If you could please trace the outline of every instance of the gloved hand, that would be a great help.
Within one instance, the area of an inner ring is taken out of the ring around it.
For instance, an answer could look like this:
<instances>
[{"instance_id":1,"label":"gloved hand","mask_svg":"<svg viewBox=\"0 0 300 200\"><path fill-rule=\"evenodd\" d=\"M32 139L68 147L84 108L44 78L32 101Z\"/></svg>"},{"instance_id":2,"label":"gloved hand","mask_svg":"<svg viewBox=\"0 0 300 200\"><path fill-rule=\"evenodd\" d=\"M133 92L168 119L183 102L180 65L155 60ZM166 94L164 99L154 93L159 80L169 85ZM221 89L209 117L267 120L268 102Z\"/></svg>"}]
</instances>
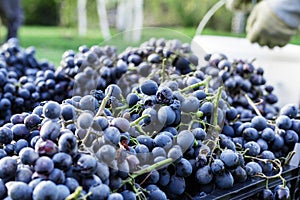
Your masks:
<instances>
[{"instance_id":1,"label":"gloved hand","mask_svg":"<svg viewBox=\"0 0 300 200\"><path fill-rule=\"evenodd\" d=\"M233 11L238 11L247 12L249 13L253 8L255 4L256 0L255 1L251 0L227 0L226 5L227 9Z\"/></svg>"},{"instance_id":2,"label":"gloved hand","mask_svg":"<svg viewBox=\"0 0 300 200\"><path fill-rule=\"evenodd\" d=\"M252 43L256 42L262 46L267 46L271 48L277 46L281 47L286 45L290 40L292 36L296 33L297 28L289 26L283 21L279 18L277 14L273 11L266 1L262 1L255 6L248 19L246 27L247 37Z\"/></svg>"}]
</instances>

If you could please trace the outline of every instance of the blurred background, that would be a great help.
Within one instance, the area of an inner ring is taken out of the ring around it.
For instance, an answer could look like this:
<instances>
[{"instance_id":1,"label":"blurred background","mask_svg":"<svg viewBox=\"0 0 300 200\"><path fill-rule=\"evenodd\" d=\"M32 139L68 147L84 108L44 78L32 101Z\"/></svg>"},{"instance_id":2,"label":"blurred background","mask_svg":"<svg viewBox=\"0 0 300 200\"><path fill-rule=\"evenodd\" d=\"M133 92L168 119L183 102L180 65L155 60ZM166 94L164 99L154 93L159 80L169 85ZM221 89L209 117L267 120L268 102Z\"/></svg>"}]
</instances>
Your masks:
<instances>
[{"instance_id":1,"label":"blurred background","mask_svg":"<svg viewBox=\"0 0 300 200\"><path fill-rule=\"evenodd\" d=\"M119 33L124 31L141 27L161 27L173 30L186 36L192 38L196 33L198 25L210 8L218 2L218 0L191 0L187 1L177 0L108 0L35 0L24 0L20 2L23 8L24 20L18 34L20 45L24 47L33 46L36 48L36 54L39 59L45 58L53 63L57 66L61 59L63 52L69 49L77 50L79 46L84 45L90 46L99 44ZM223 6L211 17L201 34L244 37L245 20L247 15L239 13L234 13L230 11ZM132 42L140 42L150 37L152 33L141 31L131 38ZM0 36L1 42L5 41L6 28L1 22ZM300 38L298 33L293 39L291 43L300 44ZM159 36L168 38L170 35L168 31L161 31Z\"/></svg>"}]
</instances>

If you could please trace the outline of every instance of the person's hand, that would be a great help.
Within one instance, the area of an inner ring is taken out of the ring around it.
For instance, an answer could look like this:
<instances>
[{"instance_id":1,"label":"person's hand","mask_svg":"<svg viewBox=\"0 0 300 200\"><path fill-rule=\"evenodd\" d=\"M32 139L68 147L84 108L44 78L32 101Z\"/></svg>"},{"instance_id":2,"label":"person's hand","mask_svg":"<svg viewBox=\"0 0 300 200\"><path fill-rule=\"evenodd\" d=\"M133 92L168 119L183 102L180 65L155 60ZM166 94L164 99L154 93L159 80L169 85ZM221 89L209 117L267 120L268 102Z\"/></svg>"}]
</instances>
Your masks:
<instances>
[{"instance_id":1,"label":"person's hand","mask_svg":"<svg viewBox=\"0 0 300 200\"><path fill-rule=\"evenodd\" d=\"M262 46L267 46L271 48L277 46L282 47L286 45L290 40L292 36L296 33L296 29L289 27L280 19L274 14L266 2L262 1L255 6L248 19L246 27L247 37L252 43L257 43Z\"/></svg>"},{"instance_id":2,"label":"person's hand","mask_svg":"<svg viewBox=\"0 0 300 200\"><path fill-rule=\"evenodd\" d=\"M226 5L227 9L232 11L236 11L249 12L253 9L254 5L254 1L255 2L257 1L249 0L227 0Z\"/></svg>"}]
</instances>

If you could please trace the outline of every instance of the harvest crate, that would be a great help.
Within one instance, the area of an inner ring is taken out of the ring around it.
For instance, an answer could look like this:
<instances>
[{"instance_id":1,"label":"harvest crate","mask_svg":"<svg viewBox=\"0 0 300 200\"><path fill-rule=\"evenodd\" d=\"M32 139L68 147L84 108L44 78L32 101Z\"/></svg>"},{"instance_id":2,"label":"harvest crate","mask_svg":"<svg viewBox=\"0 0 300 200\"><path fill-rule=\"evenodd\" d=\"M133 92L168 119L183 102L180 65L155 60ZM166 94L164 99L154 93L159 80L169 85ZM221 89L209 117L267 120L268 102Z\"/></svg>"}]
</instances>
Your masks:
<instances>
[{"instance_id":1,"label":"harvest crate","mask_svg":"<svg viewBox=\"0 0 300 200\"><path fill-rule=\"evenodd\" d=\"M224 190L216 189L211 193L204 198L201 198L201 200L228 200L226 199L235 200L261 200L256 196L265 189L266 185L266 180L261 178L257 178L241 183L236 183L232 189L228 190ZM300 143L297 143L294 148L295 154L291 159L288 165L284 166L282 176L286 181L287 185L290 190L291 200L300 200ZM271 190L272 190L278 185L282 184L282 180L279 178L274 179L270 179L268 185Z\"/></svg>"},{"instance_id":2,"label":"harvest crate","mask_svg":"<svg viewBox=\"0 0 300 200\"><path fill-rule=\"evenodd\" d=\"M201 199L206 200L213 200L211 199L219 200L223 200L227 199L234 200L259 200L258 196L257 198L257 194L258 194L265 189L266 179L262 179L258 179L244 182L245 183L239 183L235 184L233 188L229 190L225 190L215 189L212 193ZM300 191L299 187L300 187L299 183L300 177L300 168L295 166L285 166L282 174L283 178L285 178L289 187L291 196L291 200L299 200L300 198ZM269 180L269 188L272 189L276 186L281 184L281 179L279 178L277 179L273 179Z\"/></svg>"}]
</instances>

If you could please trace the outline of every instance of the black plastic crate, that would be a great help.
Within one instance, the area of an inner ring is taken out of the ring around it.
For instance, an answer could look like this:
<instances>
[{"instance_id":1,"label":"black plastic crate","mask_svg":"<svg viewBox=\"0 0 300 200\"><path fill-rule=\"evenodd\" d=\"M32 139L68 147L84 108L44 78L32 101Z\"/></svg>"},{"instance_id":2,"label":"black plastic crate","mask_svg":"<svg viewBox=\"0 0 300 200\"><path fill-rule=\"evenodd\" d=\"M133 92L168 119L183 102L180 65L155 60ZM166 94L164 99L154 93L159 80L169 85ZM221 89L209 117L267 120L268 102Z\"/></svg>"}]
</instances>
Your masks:
<instances>
[{"instance_id":1,"label":"black plastic crate","mask_svg":"<svg viewBox=\"0 0 300 200\"><path fill-rule=\"evenodd\" d=\"M229 190L216 189L211 193L204 198L200 199L207 200L213 200L211 199L220 200L224 200L228 199L233 200L258 200L260 199L256 196L265 189L266 180L261 178L257 178L243 183L238 183L234 185L234 187ZM285 179L289 187L292 200L299 200L300 198L299 182L300 176L300 168L295 166L285 166L282 175ZM272 189L276 186L282 183L281 178L275 179L269 179L269 188Z\"/></svg>"},{"instance_id":2,"label":"black plastic crate","mask_svg":"<svg viewBox=\"0 0 300 200\"><path fill-rule=\"evenodd\" d=\"M261 178L254 178L250 180L243 183L236 183L232 189L226 190L216 189L211 193L205 197L200 199L207 200L228 200L226 199L235 200L261 200L256 196L265 189L266 185L266 180ZM283 167L282 177L286 180L286 183L290 190L291 200L300 200L300 143L296 143L294 150L295 154L291 159L288 165ZM279 178L274 179L269 179L268 188L273 189L278 185L282 184L282 180Z\"/></svg>"}]
</instances>

